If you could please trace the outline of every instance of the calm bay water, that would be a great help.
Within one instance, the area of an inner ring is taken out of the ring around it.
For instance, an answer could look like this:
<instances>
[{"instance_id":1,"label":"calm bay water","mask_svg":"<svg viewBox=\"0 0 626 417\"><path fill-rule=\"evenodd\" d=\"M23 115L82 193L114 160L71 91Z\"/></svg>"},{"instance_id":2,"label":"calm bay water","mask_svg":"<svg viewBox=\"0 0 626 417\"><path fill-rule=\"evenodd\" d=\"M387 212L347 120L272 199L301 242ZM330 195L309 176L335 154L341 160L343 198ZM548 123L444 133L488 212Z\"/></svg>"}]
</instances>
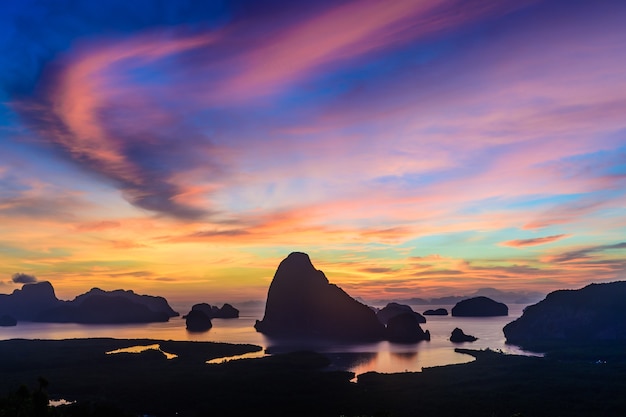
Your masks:
<instances>
[{"instance_id":1,"label":"calm bay water","mask_svg":"<svg viewBox=\"0 0 626 417\"><path fill-rule=\"evenodd\" d=\"M346 369L359 374L370 371L389 373L409 371L419 371L424 367L463 363L473 360L470 356L454 352L454 348L461 347L476 349L488 348L514 354L531 354L511 345L506 345L502 329L506 324L520 316L525 305L509 305L509 317L463 318L448 316L427 316L427 323L421 325L424 330L428 329L431 334L431 341L412 344L395 344L387 342L348 344L317 345L279 344L259 333L253 327L256 319L262 319L264 308L241 308L240 319L213 319L213 329L202 333L189 333L185 328L185 321L179 317L173 318L168 322L164 323L121 325L91 325L20 322L17 327L0 328L0 340L17 338L32 339L62 339L100 337L108 337L129 339L142 338L163 340L204 341L236 343L248 343L262 346L266 350L271 353L302 349L313 349L326 354L332 359L334 368ZM460 327L465 333L479 337L477 341L472 343L454 344L448 340L454 327ZM415 311L422 312L432 306L412 306ZM187 312L188 308L178 308L178 311ZM452 306L442 306L450 310Z\"/></svg>"}]
</instances>

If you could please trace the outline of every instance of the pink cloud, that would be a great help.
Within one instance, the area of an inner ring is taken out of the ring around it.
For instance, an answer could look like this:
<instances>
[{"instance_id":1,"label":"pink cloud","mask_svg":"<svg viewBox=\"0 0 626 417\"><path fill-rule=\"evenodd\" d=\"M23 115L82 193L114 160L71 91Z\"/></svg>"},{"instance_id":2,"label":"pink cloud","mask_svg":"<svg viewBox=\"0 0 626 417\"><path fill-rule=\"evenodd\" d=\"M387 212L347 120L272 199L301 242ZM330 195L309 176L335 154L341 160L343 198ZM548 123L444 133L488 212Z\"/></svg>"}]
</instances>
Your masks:
<instances>
[{"instance_id":1,"label":"pink cloud","mask_svg":"<svg viewBox=\"0 0 626 417\"><path fill-rule=\"evenodd\" d=\"M433 0L425 1L403 0L386 3L370 0L361 0L342 4L278 31L275 35L240 58L241 72L226 83L225 92L221 96L248 98L252 96L269 94L278 89L283 89L328 65L337 65L381 48L395 45L430 34L455 27L522 6L519 2L514 6L484 1L462 2L455 0Z\"/></svg>"},{"instance_id":2,"label":"pink cloud","mask_svg":"<svg viewBox=\"0 0 626 417\"><path fill-rule=\"evenodd\" d=\"M533 246L545 244L554 242L561 239L571 236L567 234L561 234L557 235L554 235L535 238L523 239L511 240L500 243L505 246L518 247Z\"/></svg>"}]
</instances>

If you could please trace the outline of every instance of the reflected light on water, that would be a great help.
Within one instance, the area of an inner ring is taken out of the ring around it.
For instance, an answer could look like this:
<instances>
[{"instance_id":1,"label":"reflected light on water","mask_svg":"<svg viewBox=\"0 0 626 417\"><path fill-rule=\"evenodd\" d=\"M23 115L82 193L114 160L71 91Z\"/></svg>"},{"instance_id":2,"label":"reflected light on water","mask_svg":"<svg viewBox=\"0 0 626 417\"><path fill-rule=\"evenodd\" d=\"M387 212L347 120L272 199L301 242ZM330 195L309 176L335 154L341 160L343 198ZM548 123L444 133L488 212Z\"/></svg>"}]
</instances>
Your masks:
<instances>
[{"instance_id":1,"label":"reflected light on water","mask_svg":"<svg viewBox=\"0 0 626 417\"><path fill-rule=\"evenodd\" d=\"M137 346L133 346L125 348L118 349L111 351L106 352L106 354L130 353L141 353L148 350L155 350L160 352L165 355L167 359L173 359L179 356L178 355L166 352L162 350L159 344L153 344L151 345Z\"/></svg>"},{"instance_id":2,"label":"reflected light on water","mask_svg":"<svg viewBox=\"0 0 626 417\"><path fill-rule=\"evenodd\" d=\"M382 349L375 354L370 356L368 360L358 363L350 369L353 372L357 375L374 370L381 373L419 372L425 367L431 367L446 364L457 364L470 362L475 359L471 356L449 351L430 350L426 349L417 351L403 352L396 352L392 350Z\"/></svg>"},{"instance_id":3,"label":"reflected light on water","mask_svg":"<svg viewBox=\"0 0 626 417\"><path fill-rule=\"evenodd\" d=\"M205 362L208 364L218 364L228 362L233 360L248 359L259 358L267 356L264 350L259 351L247 353L245 354L237 355L226 357L216 358Z\"/></svg>"},{"instance_id":4,"label":"reflected light on water","mask_svg":"<svg viewBox=\"0 0 626 417\"><path fill-rule=\"evenodd\" d=\"M65 405L70 405L75 403L77 401L69 401L64 399L61 399L57 400L49 400L48 406L55 407Z\"/></svg>"}]
</instances>

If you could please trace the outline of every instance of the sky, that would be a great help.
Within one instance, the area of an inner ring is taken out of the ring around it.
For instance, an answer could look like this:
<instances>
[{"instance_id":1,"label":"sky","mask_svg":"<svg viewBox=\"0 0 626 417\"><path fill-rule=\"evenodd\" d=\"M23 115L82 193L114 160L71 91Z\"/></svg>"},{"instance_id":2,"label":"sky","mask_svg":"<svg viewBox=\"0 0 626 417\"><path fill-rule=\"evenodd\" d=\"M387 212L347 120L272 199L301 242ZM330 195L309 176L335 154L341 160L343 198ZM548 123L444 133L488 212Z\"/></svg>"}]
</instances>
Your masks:
<instances>
[{"instance_id":1,"label":"sky","mask_svg":"<svg viewBox=\"0 0 626 417\"><path fill-rule=\"evenodd\" d=\"M60 298L69 299L95 286L108 290L123 288L180 301L207 302L264 299L278 263L292 251L308 252L315 267L353 296L372 299L424 298L465 294L484 287L523 292L574 288L626 277L626 1L531 0L254 1L0 0L0 292L9 293L28 281L50 280Z\"/></svg>"}]
</instances>

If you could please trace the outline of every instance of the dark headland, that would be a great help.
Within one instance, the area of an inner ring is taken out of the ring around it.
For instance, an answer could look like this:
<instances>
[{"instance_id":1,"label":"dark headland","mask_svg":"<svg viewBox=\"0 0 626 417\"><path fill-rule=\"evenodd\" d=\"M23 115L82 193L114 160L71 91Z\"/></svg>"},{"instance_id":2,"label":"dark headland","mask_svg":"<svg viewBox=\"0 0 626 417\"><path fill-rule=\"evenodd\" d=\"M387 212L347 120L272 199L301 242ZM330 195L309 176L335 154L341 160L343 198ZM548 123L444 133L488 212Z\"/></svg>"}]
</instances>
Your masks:
<instances>
[{"instance_id":1,"label":"dark headland","mask_svg":"<svg viewBox=\"0 0 626 417\"><path fill-rule=\"evenodd\" d=\"M508 342L529 347L540 348L544 346L565 346L606 344L612 342L626 342L626 281L612 283L592 284L577 290L560 290L548 294L544 300L534 305L528 306L521 317L505 326L503 330Z\"/></svg>"}]
</instances>

